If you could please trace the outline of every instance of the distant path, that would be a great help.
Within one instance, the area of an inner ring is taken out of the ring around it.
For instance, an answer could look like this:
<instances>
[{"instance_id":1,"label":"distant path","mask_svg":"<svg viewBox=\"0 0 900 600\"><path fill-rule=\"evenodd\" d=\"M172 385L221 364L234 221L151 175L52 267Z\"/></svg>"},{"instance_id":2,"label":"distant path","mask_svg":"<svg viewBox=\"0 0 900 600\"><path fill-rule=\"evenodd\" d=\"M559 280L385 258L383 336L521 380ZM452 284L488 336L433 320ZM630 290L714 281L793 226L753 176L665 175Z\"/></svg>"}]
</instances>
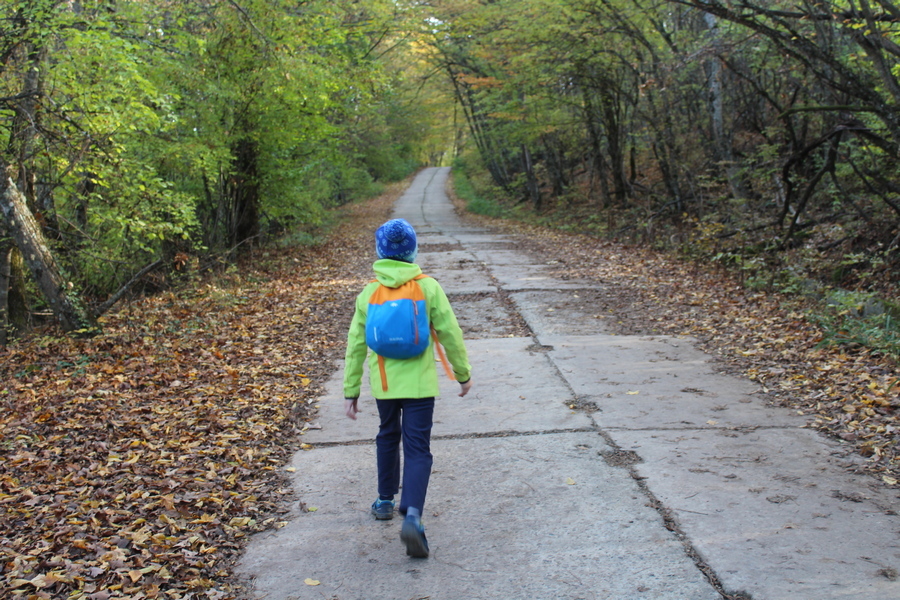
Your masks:
<instances>
[{"instance_id":1,"label":"distant path","mask_svg":"<svg viewBox=\"0 0 900 600\"><path fill-rule=\"evenodd\" d=\"M423 170L396 205L394 215L409 220L419 233L421 267L444 285L467 333L475 387L466 399L456 397L458 386L446 380L437 406L434 444L435 465L424 518L433 556L427 560L407 559L399 538L399 521L375 522L367 511L375 493L374 435L377 429L376 410L364 387L359 421L344 418L339 368L321 402L319 430L308 430L303 440L314 447L293 459L295 491L308 513L297 507L284 529L255 536L239 571L255 578L258 599L498 600L505 599L716 600L743 590L755 600L847 599L894 600L900 597L900 501L881 490L860 487L861 479L849 473L853 456L809 428L789 411L766 406L750 382L713 373L710 361L685 338L608 335L592 301L597 282L553 279L541 258L520 253L510 238L461 225L444 191L449 169Z\"/></svg>"}]
</instances>

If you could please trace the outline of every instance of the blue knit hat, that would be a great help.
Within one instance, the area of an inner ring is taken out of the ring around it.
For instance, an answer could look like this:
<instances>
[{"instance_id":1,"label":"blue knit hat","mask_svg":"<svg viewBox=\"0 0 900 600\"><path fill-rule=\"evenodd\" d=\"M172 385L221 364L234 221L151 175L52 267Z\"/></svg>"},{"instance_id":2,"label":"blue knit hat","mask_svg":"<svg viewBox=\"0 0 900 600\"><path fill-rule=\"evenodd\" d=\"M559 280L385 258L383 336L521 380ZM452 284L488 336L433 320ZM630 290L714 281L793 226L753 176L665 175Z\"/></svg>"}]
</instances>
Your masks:
<instances>
[{"instance_id":1,"label":"blue knit hat","mask_svg":"<svg viewBox=\"0 0 900 600\"><path fill-rule=\"evenodd\" d=\"M393 219L383 224L376 232L376 249L378 257L382 259L390 259L413 263L417 255L417 241L416 234L412 226L405 219Z\"/></svg>"}]
</instances>

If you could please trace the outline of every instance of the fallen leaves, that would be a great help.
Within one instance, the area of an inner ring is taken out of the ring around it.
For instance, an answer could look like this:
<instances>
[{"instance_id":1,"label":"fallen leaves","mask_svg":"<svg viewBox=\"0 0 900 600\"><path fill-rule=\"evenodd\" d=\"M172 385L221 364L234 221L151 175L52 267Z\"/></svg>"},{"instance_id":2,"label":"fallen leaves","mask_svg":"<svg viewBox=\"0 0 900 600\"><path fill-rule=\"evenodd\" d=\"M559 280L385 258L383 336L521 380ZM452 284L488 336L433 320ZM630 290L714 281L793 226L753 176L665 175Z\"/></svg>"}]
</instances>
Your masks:
<instances>
[{"instance_id":1,"label":"fallen leaves","mask_svg":"<svg viewBox=\"0 0 900 600\"><path fill-rule=\"evenodd\" d=\"M255 254L252 268L179 294L170 293L134 302L106 318L104 335L87 341L47 336L21 341L0 352L0 561L3 565L0 594L3 599L66 598L73 600L139 599L228 599L241 595L230 569L246 537L256 531L284 526L282 502L289 489L285 464L309 421L308 412L343 348L343 336L354 296L370 276L371 232L385 219L392 198L354 207L334 234L341 242L304 250Z\"/></svg>"}]
</instances>

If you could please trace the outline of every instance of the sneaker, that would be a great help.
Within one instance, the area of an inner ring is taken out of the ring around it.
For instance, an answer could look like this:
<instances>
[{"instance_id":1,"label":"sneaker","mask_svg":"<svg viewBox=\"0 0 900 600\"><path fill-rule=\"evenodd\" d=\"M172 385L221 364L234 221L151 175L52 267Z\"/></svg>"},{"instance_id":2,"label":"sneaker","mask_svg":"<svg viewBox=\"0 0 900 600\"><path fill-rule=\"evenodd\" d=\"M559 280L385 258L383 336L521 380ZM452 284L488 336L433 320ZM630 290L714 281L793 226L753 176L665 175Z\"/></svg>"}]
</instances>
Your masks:
<instances>
[{"instance_id":1,"label":"sneaker","mask_svg":"<svg viewBox=\"0 0 900 600\"><path fill-rule=\"evenodd\" d=\"M371 505L371 512L377 520L389 520L393 518L395 503L393 500L382 500L379 498Z\"/></svg>"},{"instance_id":2,"label":"sneaker","mask_svg":"<svg viewBox=\"0 0 900 600\"><path fill-rule=\"evenodd\" d=\"M409 514L405 519L401 531L401 541L406 545L407 551L407 555L416 558L427 558L429 555L429 548L420 519Z\"/></svg>"}]
</instances>

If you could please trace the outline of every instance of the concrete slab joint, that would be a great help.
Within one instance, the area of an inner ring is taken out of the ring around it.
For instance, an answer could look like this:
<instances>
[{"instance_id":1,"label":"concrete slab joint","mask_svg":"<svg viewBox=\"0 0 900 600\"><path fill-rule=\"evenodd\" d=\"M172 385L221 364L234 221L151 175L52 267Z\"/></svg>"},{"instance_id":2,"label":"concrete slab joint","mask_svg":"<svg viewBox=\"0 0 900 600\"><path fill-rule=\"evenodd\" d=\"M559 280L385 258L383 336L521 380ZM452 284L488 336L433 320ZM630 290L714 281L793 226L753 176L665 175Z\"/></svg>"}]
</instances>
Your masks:
<instances>
[{"instance_id":1,"label":"concrete slab joint","mask_svg":"<svg viewBox=\"0 0 900 600\"><path fill-rule=\"evenodd\" d=\"M514 239L463 225L444 193L449 169L424 169L395 206L394 215L408 219L418 231L422 269L443 283L465 331L476 384L469 397L457 398L458 385L443 380L431 445L435 460L424 520L433 554L427 560L407 558L399 541L399 521L376 522L368 512L375 495L374 435L377 429L377 413L364 388L358 421L343 418L340 364L320 401L320 429L306 431L303 439L311 448L292 457L293 481L299 503L284 528L255 536L237 570L253 580L253 597L269 599L428 599L435 600L530 598L694 600L737 598L759 600L836 599L895 600L900 597L900 500L853 474L854 457L808 428L801 417L765 404L749 381L715 373L711 361L686 338L613 336L591 306L600 290L595 282L556 279L542 259L519 252Z\"/></svg>"}]
</instances>

